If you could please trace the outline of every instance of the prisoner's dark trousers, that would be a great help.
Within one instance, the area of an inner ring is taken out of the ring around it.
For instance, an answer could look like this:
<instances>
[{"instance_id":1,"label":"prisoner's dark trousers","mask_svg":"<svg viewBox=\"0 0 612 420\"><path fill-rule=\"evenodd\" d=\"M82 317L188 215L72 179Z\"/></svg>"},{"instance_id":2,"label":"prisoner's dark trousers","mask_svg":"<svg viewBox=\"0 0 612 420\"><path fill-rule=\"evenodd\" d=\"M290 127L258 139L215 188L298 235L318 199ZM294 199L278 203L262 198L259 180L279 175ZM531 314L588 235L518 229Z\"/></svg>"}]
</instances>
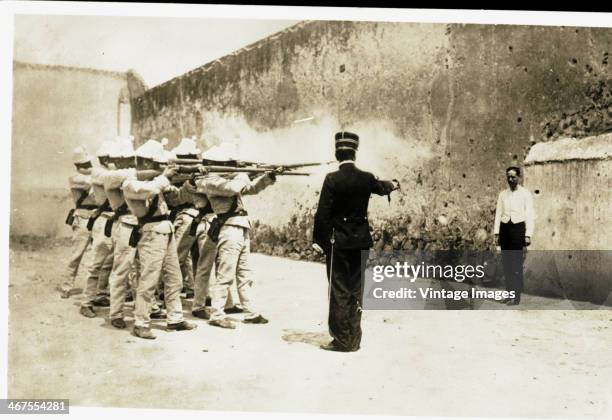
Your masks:
<instances>
[{"instance_id":1,"label":"prisoner's dark trousers","mask_svg":"<svg viewBox=\"0 0 612 420\"><path fill-rule=\"evenodd\" d=\"M515 298L520 300L520 296L523 290L523 272L525 237L525 222L517 223L508 222L508 223L500 223L499 240L502 253L502 263L504 271L506 290L515 292Z\"/></svg>"}]
</instances>

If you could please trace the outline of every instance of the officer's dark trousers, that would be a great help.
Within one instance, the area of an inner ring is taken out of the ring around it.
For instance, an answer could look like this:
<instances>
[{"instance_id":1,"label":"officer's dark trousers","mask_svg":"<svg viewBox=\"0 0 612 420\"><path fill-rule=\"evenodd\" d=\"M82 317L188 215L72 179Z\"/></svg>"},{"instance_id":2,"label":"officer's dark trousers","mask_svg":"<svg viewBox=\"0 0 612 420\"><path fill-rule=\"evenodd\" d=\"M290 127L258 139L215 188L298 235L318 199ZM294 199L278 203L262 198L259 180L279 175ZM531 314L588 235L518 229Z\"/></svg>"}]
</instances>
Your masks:
<instances>
[{"instance_id":1,"label":"officer's dark trousers","mask_svg":"<svg viewBox=\"0 0 612 420\"><path fill-rule=\"evenodd\" d=\"M502 252L502 261L506 286L506 291L515 291L515 298L519 299L523 289L523 275L525 224L524 222L516 223L509 222L500 224L499 239Z\"/></svg>"},{"instance_id":2,"label":"officer's dark trousers","mask_svg":"<svg viewBox=\"0 0 612 420\"><path fill-rule=\"evenodd\" d=\"M330 267L331 271L329 313L328 323L330 334L339 346L351 352L359 349L362 333L360 324L363 295L363 287L362 274L365 269L365 262L367 258L362 259L362 250L343 250L333 249L333 264L331 264L331 251L326 254L326 262L328 281L330 277Z\"/></svg>"}]
</instances>

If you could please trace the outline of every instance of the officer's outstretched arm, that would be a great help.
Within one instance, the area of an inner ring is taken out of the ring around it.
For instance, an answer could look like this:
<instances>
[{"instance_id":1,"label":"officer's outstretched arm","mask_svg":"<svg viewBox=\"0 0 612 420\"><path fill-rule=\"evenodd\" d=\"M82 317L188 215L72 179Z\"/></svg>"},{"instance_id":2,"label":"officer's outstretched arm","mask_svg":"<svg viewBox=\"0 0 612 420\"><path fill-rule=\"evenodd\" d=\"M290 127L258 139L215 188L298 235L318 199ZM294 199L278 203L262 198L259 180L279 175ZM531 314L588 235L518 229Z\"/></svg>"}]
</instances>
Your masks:
<instances>
[{"instance_id":1,"label":"officer's outstretched arm","mask_svg":"<svg viewBox=\"0 0 612 420\"><path fill-rule=\"evenodd\" d=\"M371 192L378 195L388 195L393 191L399 188L399 184L396 180L392 181L384 180L378 180L376 177L372 176L371 187Z\"/></svg>"}]
</instances>

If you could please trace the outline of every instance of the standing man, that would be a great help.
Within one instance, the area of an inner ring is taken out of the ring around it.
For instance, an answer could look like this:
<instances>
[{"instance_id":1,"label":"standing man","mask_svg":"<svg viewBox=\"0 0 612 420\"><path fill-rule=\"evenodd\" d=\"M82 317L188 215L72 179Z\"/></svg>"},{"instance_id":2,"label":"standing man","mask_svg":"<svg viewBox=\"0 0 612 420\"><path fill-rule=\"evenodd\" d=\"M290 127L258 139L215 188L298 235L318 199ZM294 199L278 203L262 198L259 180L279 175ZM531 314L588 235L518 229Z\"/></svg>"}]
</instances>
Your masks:
<instances>
[{"instance_id":1,"label":"standing man","mask_svg":"<svg viewBox=\"0 0 612 420\"><path fill-rule=\"evenodd\" d=\"M129 240L132 230L138 223L137 217L130 213L120 186L128 179L136 179L135 157L131 141L124 139L117 153L120 157L115 164L118 169L107 172L103 178L105 191L115 215L105 223L105 235L110 237L112 241L113 257L113 264L109 279L110 299L110 309L109 316L112 326L121 329L127 327L123 317L123 308L129 288L129 278L134 266L136 254L136 248L129 246Z\"/></svg>"},{"instance_id":2,"label":"standing man","mask_svg":"<svg viewBox=\"0 0 612 420\"><path fill-rule=\"evenodd\" d=\"M313 248L319 252L324 252L326 256L326 265L330 290L329 313L328 321L330 334L334 340L320 347L324 350L346 352L350 352L359 350L362 332L360 327L363 295L363 274L367 258L361 252L366 251L373 245L368 222L367 213L370 194L388 195L400 186L397 181L379 181L373 174L358 169L355 165L356 154L359 144L359 135L349 132L340 132L335 135L335 156L339 163L339 169L327 175L322 186L318 207L315 216L313 234Z\"/></svg>"},{"instance_id":3,"label":"standing man","mask_svg":"<svg viewBox=\"0 0 612 420\"><path fill-rule=\"evenodd\" d=\"M91 234L87 227L87 223L93 212L97 207L91 188L91 169L92 167L91 158L84 147L80 146L73 151L73 163L76 168L76 173L69 177L69 185L71 193L75 206L69 213L65 223L72 227L72 250L71 255L63 282L60 288L61 297L65 299L70 297L71 290L74 286L75 279L84 254L91 240Z\"/></svg>"},{"instance_id":4,"label":"standing man","mask_svg":"<svg viewBox=\"0 0 612 420\"><path fill-rule=\"evenodd\" d=\"M125 200L131 213L137 217L138 225L133 229L129 240L131 246L136 247L140 262L140 276L137 289L134 317L134 335L146 339L156 339L150 328L151 321L150 314L155 297L155 290L161 275L163 276L164 290L164 298L167 310L167 331L193 330L197 326L183 319L182 306L180 295L182 282L172 222L168 220L169 211L164 196L164 191L171 188L170 180L178 171L177 167L169 166L160 171L162 164L166 159L162 145L155 140L149 140L136 150L136 170L159 170L162 174L149 181L142 181L132 178L126 179L122 185Z\"/></svg>"},{"instance_id":5,"label":"standing man","mask_svg":"<svg viewBox=\"0 0 612 420\"><path fill-rule=\"evenodd\" d=\"M212 302L210 290L213 271L217 254L217 244L208 234L208 230L216 217L209 200L205 194L205 182L201 179L194 180L195 185L192 190L193 201L198 212L198 216L193 221L190 227L189 234L195 237L195 245L191 252L198 256L194 260L194 298L192 304L192 315L199 318L207 320L210 319L210 315ZM233 305L234 299L232 295L232 288L228 292L227 301L225 307L225 314L236 313L241 313L243 310Z\"/></svg>"},{"instance_id":6,"label":"standing man","mask_svg":"<svg viewBox=\"0 0 612 420\"><path fill-rule=\"evenodd\" d=\"M112 268L113 260L112 240L104 234L106 222L114 216L104 189L103 178L107 171L111 162L110 153L115 147L115 142L105 140L97 151L97 156L101 166L92 169L91 182L95 200L98 207L88 221L87 228L92 233L92 253L93 257L89 269L85 292L85 297L81 304L80 312L83 316L91 318L96 316L93 307L98 306L108 307L110 302L106 295L108 284L108 279Z\"/></svg>"},{"instance_id":7,"label":"standing man","mask_svg":"<svg viewBox=\"0 0 612 420\"><path fill-rule=\"evenodd\" d=\"M275 182L276 176L274 172L269 172L251 181L245 173L224 176L214 173L207 174L199 185L208 198L214 212L217 216L216 222L218 229L209 229L208 233L212 242L217 242L216 273L215 281L211 288L212 294L212 311L209 324L215 326L232 329L236 327L233 321L227 318L224 308L226 304L231 285L236 282L240 304L245 315L243 323L264 324L269 321L253 309L249 295L249 290L253 282L251 270L249 263L250 245L250 229L251 225L242 199L243 195L256 194ZM228 155L228 144L226 143L206 152L205 157L212 160L230 160L233 156Z\"/></svg>"},{"instance_id":8,"label":"standing man","mask_svg":"<svg viewBox=\"0 0 612 420\"><path fill-rule=\"evenodd\" d=\"M194 219L198 216L198 211L188 195L189 199L183 202L173 203L168 203L175 206L171 213L171 220L174 224L178 255L183 281L183 289L186 294L186 299L194 298L194 268L189 253L195 242L195 236L189 234L190 227ZM200 151L197 147L195 141L189 138L183 138L177 147L172 150L173 154L179 159L200 159Z\"/></svg>"},{"instance_id":9,"label":"standing man","mask_svg":"<svg viewBox=\"0 0 612 420\"><path fill-rule=\"evenodd\" d=\"M523 287L523 277L524 247L530 245L534 227L534 218L533 202L531 194L528 190L519 184L521 172L519 167L508 167L506 171L506 177L509 188L502 191L498 196L494 226L494 232L496 243L502 249L502 262L507 291L514 292L514 298L509 298L502 301L508 305L519 305Z\"/></svg>"}]
</instances>

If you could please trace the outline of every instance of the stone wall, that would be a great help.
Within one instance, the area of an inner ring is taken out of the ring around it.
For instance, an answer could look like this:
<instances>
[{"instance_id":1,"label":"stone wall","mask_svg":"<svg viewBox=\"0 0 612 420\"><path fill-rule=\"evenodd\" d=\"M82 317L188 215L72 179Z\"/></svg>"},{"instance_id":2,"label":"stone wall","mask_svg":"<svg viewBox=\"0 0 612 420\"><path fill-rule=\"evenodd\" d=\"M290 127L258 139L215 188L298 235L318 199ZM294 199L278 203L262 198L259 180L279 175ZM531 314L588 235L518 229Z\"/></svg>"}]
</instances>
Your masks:
<instances>
[{"instance_id":1,"label":"stone wall","mask_svg":"<svg viewBox=\"0 0 612 420\"><path fill-rule=\"evenodd\" d=\"M59 66L52 66L15 62L13 69L13 98L11 192L11 235L70 235L70 229L62 223L72 203L68 200L67 179L73 168L71 158L72 150L79 145L85 145L93 154L102 140L112 139L119 134L129 134L131 122L131 89L140 94L146 89L133 73L130 87L125 73ZM120 109L127 109L127 117L120 115Z\"/></svg>"},{"instance_id":2,"label":"stone wall","mask_svg":"<svg viewBox=\"0 0 612 420\"><path fill-rule=\"evenodd\" d=\"M531 149L526 159L525 168L526 187L532 192L536 217L534 238L526 264L527 269L526 286L529 291L554 293L560 296L612 304L612 274L610 268L612 261L612 214L609 210L612 206L612 133L578 139L566 138L538 144Z\"/></svg>"},{"instance_id":3,"label":"stone wall","mask_svg":"<svg viewBox=\"0 0 612 420\"><path fill-rule=\"evenodd\" d=\"M496 192L505 187L504 167L522 162L531 143L553 139L561 130L551 128L563 113L580 113L593 105L593 93L612 78L607 59L612 39L611 29L518 26L314 21L302 23L149 90L133 101L133 132L140 142L149 137L168 137L174 145L180 137L196 135L204 148L225 139L236 141L245 157L272 161L325 160L333 159L333 132L343 129L359 132L362 142L357 164L383 177L399 178L403 190L388 204L385 199L372 199L371 213L379 248L450 247L489 248ZM256 239L254 248L275 254L306 258L312 216L323 175L319 174L307 180L285 179L249 202L250 212L258 222ZM607 130L608 122L593 126L592 132ZM598 106L605 110L606 94L602 93Z\"/></svg>"}]
</instances>

